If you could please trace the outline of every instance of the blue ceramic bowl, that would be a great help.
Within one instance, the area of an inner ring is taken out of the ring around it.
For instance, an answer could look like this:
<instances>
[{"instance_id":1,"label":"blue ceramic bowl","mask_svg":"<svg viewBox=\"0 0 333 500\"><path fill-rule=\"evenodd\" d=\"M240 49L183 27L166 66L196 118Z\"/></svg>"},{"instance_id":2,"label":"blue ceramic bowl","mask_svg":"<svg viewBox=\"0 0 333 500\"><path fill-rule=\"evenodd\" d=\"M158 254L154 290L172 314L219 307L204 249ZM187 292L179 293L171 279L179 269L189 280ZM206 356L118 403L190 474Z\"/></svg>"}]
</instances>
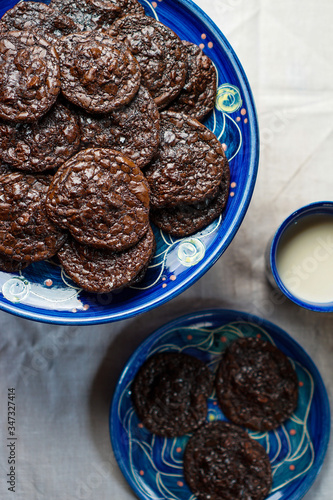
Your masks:
<instances>
[{"instance_id":1,"label":"blue ceramic bowl","mask_svg":"<svg viewBox=\"0 0 333 500\"><path fill-rule=\"evenodd\" d=\"M195 500L184 479L182 461L184 450L190 434L172 439L157 437L146 430L141 423L133 407L131 396L131 383L138 370L147 358L158 352L172 351L183 352L197 357L208 364L209 368L215 373L223 351L230 342L240 337L259 337L272 343L288 356L296 371L299 383L298 405L292 416L274 431L266 432L250 432L251 437L259 441L269 454L273 476L273 485L267 500L300 500L311 486L320 470L327 450L330 432L330 412L327 394L319 372L311 359L305 352L289 335L274 324L245 312L217 309L196 312L180 318L163 326L147 338L136 350L125 366L115 391L110 411L110 434L115 457L124 476L140 500L162 499ZM227 420L218 404L215 391L208 400L208 421Z\"/></svg>"},{"instance_id":2,"label":"blue ceramic bowl","mask_svg":"<svg viewBox=\"0 0 333 500\"><path fill-rule=\"evenodd\" d=\"M83 291L67 277L60 266L52 262L34 263L17 275L0 272L0 308L26 318L46 322L68 324L88 324L108 322L127 318L162 304L179 294L194 283L213 265L226 249L235 235L246 213L254 188L258 165L259 147L257 117L249 84L241 65L225 37L205 13L190 0L165 0L154 2L142 0L147 14L156 18L170 27L182 38L202 46L204 51L214 62L218 76L218 88L215 108L204 124L214 132L223 145L230 163L231 173L231 188L229 200L223 215L206 229L189 238L181 239L172 238L155 228L157 251L144 280L138 287L107 294L91 294ZM0 0L0 15L17 2Z\"/></svg>"},{"instance_id":3,"label":"blue ceramic bowl","mask_svg":"<svg viewBox=\"0 0 333 500\"><path fill-rule=\"evenodd\" d=\"M307 301L301 299L294 295L285 285L281 279L276 264L278 248L282 237L285 233L285 231L304 217L323 214L333 216L333 202L329 201L322 201L309 204L300 208L294 212L286 219L283 222L279 227L273 237L270 248L269 259L271 272L276 283L280 289L288 298L301 307L318 312L333 312L333 302L320 303Z\"/></svg>"}]
</instances>

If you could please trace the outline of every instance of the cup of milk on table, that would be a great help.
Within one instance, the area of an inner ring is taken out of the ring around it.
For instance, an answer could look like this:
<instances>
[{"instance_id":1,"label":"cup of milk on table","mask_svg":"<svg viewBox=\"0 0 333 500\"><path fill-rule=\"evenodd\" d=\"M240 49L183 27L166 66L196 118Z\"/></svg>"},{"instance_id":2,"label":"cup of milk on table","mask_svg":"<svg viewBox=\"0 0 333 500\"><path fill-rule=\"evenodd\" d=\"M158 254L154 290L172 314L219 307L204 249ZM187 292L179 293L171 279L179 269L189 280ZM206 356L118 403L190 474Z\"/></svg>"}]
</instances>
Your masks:
<instances>
[{"instance_id":1,"label":"cup of milk on table","mask_svg":"<svg viewBox=\"0 0 333 500\"><path fill-rule=\"evenodd\" d=\"M300 306L314 311L333 312L333 201L323 201L309 204L293 212L280 226L273 237L266 255L266 263L277 285L286 296Z\"/></svg>"}]
</instances>

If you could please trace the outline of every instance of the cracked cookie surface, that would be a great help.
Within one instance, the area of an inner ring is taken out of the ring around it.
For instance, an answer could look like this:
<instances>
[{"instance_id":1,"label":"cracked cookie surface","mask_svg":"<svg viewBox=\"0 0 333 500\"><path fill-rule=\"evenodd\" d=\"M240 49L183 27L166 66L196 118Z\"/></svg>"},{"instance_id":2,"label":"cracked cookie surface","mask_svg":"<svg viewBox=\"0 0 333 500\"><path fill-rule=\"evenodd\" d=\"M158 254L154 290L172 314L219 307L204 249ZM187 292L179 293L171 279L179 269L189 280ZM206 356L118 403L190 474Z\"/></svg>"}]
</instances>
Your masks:
<instances>
[{"instance_id":1,"label":"cracked cookie surface","mask_svg":"<svg viewBox=\"0 0 333 500\"><path fill-rule=\"evenodd\" d=\"M149 190L148 185L140 169L130 160L119 152L110 149L96 148L91 148L79 152L58 169L50 186L46 202L46 207L50 218L58 225L69 230L74 238L81 243L115 251L122 251L138 242L148 230L149 224Z\"/></svg>"}]
</instances>

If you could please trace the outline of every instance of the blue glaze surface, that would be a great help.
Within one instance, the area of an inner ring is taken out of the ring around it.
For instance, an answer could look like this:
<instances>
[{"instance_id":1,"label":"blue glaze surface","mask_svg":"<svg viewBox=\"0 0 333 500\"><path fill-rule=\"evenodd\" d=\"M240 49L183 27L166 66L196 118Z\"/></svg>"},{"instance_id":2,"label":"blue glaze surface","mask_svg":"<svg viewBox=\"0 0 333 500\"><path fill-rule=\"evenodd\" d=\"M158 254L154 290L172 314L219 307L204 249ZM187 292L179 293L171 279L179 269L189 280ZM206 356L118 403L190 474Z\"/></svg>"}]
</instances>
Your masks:
<instances>
[{"instance_id":1,"label":"blue glaze surface","mask_svg":"<svg viewBox=\"0 0 333 500\"><path fill-rule=\"evenodd\" d=\"M299 396L297 408L292 416L276 430L263 433L249 431L250 435L264 446L270 458L273 476L273 485L267 500L300 500L311 486L320 470L328 446L330 431L330 411L327 394L319 372L311 359L302 348L285 332L274 324L248 313L229 310L213 309L184 316L163 326L152 334L141 344L128 361L118 382L110 409L110 433L113 449L120 468L129 484L140 499L195 500L183 477L182 460L185 446L191 434L171 439L157 437L147 431L139 421L131 401L131 383L139 368L145 360L156 352L171 351L185 352L199 358L208 364L213 373L217 368L221 354L230 341L243 336L258 336L274 344L289 357L296 370L299 382ZM218 405L214 392L208 400L208 421L226 419Z\"/></svg>"},{"instance_id":2,"label":"blue glaze surface","mask_svg":"<svg viewBox=\"0 0 333 500\"><path fill-rule=\"evenodd\" d=\"M330 215L333 217L333 201L320 201L301 207L284 220L277 230L272 240L270 251L270 264L272 273L276 283L282 292L291 300L298 305L307 309L319 312L333 312L333 302L325 303L308 302L301 299L292 294L282 281L277 270L276 261L277 251L280 239L286 230L288 228L302 218L312 215Z\"/></svg>"},{"instance_id":3,"label":"blue glaze surface","mask_svg":"<svg viewBox=\"0 0 333 500\"><path fill-rule=\"evenodd\" d=\"M154 228L157 241L157 251L144 280L138 287L106 294L93 294L84 292L67 277L59 264L51 262L34 263L17 275L0 272L0 309L29 319L60 324L89 324L109 322L127 318L162 304L179 294L194 283L213 265L226 249L235 235L244 217L250 202L256 179L259 155L258 125L253 99L248 81L240 63L225 37L205 13L190 0L163 0L157 3L142 0L146 13L166 24L182 38L203 46L203 50L214 62L218 76L218 88L215 108L204 123L213 131L224 146L231 168L231 190L229 200L223 215L205 230L183 240L173 238ZM16 3L0 0L0 15Z\"/></svg>"}]
</instances>

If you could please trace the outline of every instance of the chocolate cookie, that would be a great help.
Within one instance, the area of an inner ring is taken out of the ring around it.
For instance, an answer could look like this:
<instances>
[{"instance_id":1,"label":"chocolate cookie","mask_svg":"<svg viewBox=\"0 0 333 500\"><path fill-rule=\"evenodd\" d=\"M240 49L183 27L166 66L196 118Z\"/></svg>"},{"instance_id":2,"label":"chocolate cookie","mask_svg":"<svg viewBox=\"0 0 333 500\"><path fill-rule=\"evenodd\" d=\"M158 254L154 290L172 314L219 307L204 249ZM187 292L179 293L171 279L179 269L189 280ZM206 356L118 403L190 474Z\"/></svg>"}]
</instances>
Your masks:
<instances>
[{"instance_id":1,"label":"chocolate cookie","mask_svg":"<svg viewBox=\"0 0 333 500\"><path fill-rule=\"evenodd\" d=\"M223 212L228 199L230 180L230 173L228 164L226 163L223 173L222 179L217 196L212 200L205 201L194 205L181 205L168 208L156 209L152 209L150 215L152 222L162 230L175 237L183 237L188 236L206 227Z\"/></svg>"},{"instance_id":2,"label":"chocolate cookie","mask_svg":"<svg viewBox=\"0 0 333 500\"><path fill-rule=\"evenodd\" d=\"M119 16L126 5L126 0L115 0L111 1L105 0L51 0L50 6L60 11L64 14L72 19L77 23L81 25L83 30L95 30L106 26L109 27L115 18Z\"/></svg>"},{"instance_id":3,"label":"chocolate cookie","mask_svg":"<svg viewBox=\"0 0 333 500\"><path fill-rule=\"evenodd\" d=\"M130 15L116 21L108 32L111 36L122 42L127 43L131 51L138 61L140 65L142 76L142 82L149 91L154 99L159 109L163 108L177 96L185 83L187 64L187 54L179 38L170 28L150 17L146 16L134 16Z\"/></svg>"},{"instance_id":4,"label":"chocolate cookie","mask_svg":"<svg viewBox=\"0 0 333 500\"><path fill-rule=\"evenodd\" d=\"M129 103L134 97L140 86L140 69L138 63L127 48L122 44L99 32L83 32L69 35L60 39L57 45L60 60L61 80L61 90L65 97L71 102L91 113L107 113Z\"/></svg>"},{"instance_id":5,"label":"chocolate cookie","mask_svg":"<svg viewBox=\"0 0 333 500\"><path fill-rule=\"evenodd\" d=\"M12 31L0 34L0 118L16 122L27 122L37 120L47 112L54 103L60 90L60 80L59 61L56 51L48 42L31 32L21 31Z\"/></svg>"},{"instance_id":6,"label":"chocolate cookie","mask_svg":"<svg viewBox=\"0 0 333 500\"><path fill-rule=\"evenodd\" d=\"M30 262L46 259L54 255L60 248L66 239L66 235L48 219L44 204L47 191L51 181L51 177L41 175L33 176L15 172L0 175L0 252L15 260Z\"/></svg>"},{"instance_id":7,"label":"chocolate cookie","mask_svg":"<svg viewBox=\"0 0 333 500\"><path fill-rule=\"evenodd\" d=\"M141 421L149 431L161 436L170 437L183 435L197 428L204 423L207 415L207 399L212 391L212 376L210 370L201 360L183 353L175 352L166 352L153 355L143 364L135 377L132 387L132 395L135 408Z\"/></svg>"},{"instance_id":8,"label":"chocolate cookie","mask_svg":"<svg viewBox=\"0 0 333 500\"><path fill-rule=\"evenodd\" d=\"M169 105L168 110L178 112L183 112L195 118L200 121L204 119L207 114L214 108L216 93L216 70L210 58L204 54L200 47L187 41L182 41L187 51L188 59L188 66L186 80L185 84L179 95Z\"/></svg>"},{"instance_id":9,"label":"chocolate cookie","mask_svg":"<svg viewBox=\"0 0 333 500\"><path fill-rule=\"evenodd\" d=\"M149 222L149 191L147 183L140 169L130 160L117 151L109 149L95 149L91 148L78 153L59 168L52 181L46 201L46 207L50 218L57 224L64 228L68 228L75 239L82 243L114 251L121 251L132 246L138 242L148 230Z\"/></svg>"},{"instance_id":10,"label":"chocolate cookie","mask_svg":"<svg viewBox=\"0 0 333 500\"><path fill-rule=\"evenodd\" d=\"M160 146L153 160L144 171L151 190L151 202L154 208L168 207L183 204L196 204L213 198L217 195L222 178L223 173L227 163L226 156L220 143L212 132L196 120L184 114L165 111L160 114Z\"/></svg>"},{"instance_id":11,"label":"chocolate cookie","mask_svg":"<svg viewBox=\"0 0 333 500\"><path fill-rule=\"evenodd\" d=\"M55 104L47 114L43 116L40 120L32 123L14 124L0 121L0 158L17 169L33 172L39 172L51 169L56 169L79 150L80 138L79 127L76 117L66 107L61 104Z\"/></svg>"},{"instance_id":12,"label":"chocolate cookie","mask_svg":"<svg viewBox=\"0 0 333 500\"><path fill-rule=\"evenodd\" d=\"M96 249L92 247L82 245L73 240L66 243L58 253L58 257L65 271L71 279L86 291L98 293L107 293L116 289L131 285L140 272L147 267L152 257L155 247L155 242L152 230L149 228L145 236L134 246L122 252L110 252Z\"/></svg>"},{"instance_id":13,"label":"chocolate cookie","mask_svg":"<svg viewBox=\"0 0 333 500\"><path fill-rule=\"evenodd\" d=\"M156 106L148 91L142 85L132 101L127 105L107 115L93 116L83 112L78 111L78 115L81 133L81 145L83 148L94 147L106 147L116 149L120 151L134 162L139 168L143 168L150 161L157 150L159 142L159 114Z\"/></svg>"},{"instance_id":14,"label":"chocolate cookie","mask_svg":"<svg viewBox=\"0 0 333 500\"><path fill-rule=\"evenodd\" d=\"M269 493L272 483L271 465L265 449L242 429L232 424L220 421L214 421L200 428L190 439L186 447L184 455L184 472L185 478L194 496L200 500L264 500Z\"/></svg>"},{"instance_id":15,"label":"chocolate cookie","mask_svg":"<svg viewBox=\"0 0 333 500\"><path fill-rule=\"evenodd\" d=\"M230 344L224 354L219 366L216 378L216 394L223 411L232 422L254 430L263 431L274 429L291 416L297 405L298 395L298 383L296 373L286 355L269 342L256 338L241 338Z\"/></svg>"},{"instance_id":16,"label":"chocolate cookie","mask_svg":"<svg viewBox=\"0 0 333 500\"><path fill-rule=\"evenodd\" d=\"M42 34L45 32L46 36L50 34L59 37L67 35L74 32L82 30L82 27L76 24L72 19L49 6L43 3L32 1L24 1L18 3L4 14L0 21L0 31L3 32L7 31L24 30L38 31L39 35L43 37Z\"/></svg>"}]
</instances>

